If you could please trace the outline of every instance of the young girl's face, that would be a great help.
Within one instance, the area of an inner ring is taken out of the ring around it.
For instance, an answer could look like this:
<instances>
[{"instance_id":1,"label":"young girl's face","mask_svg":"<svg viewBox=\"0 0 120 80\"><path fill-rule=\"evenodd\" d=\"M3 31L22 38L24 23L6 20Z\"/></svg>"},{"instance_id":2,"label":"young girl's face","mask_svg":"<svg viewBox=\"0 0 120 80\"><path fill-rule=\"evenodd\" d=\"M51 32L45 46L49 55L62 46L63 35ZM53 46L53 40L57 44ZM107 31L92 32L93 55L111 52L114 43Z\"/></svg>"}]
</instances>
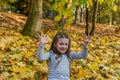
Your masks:
<instances>
[{"instance_id":1,"label":"young girl's face","mask_svg":"<svg viewBox=\"0 0 120 80\"><path fill-rule=\"evenodd\" d=\"M65 38L59 38L56 44L55 45L56 49L61 53L65 53L68 49L69 43L69 39Z\"/></svg>"}]
</instances>

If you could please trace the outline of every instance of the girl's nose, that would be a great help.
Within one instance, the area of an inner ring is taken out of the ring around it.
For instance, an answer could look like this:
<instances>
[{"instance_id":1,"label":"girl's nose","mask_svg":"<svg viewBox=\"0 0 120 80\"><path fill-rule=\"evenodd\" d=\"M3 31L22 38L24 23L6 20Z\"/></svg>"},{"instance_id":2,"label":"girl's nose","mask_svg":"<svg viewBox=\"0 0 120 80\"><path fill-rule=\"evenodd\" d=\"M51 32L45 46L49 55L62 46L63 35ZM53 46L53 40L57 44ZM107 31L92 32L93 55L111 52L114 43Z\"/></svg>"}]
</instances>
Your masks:
<instances>
[{"instance_id":1,"label":"girl's nose","mask_svg":"<svg viewBox=\"0 0 120 80\"><path fill-rule=\"evenodd\" d=\"M62 47L66 48L68 46L65 45Z\"/></svg>"}]
</instances>

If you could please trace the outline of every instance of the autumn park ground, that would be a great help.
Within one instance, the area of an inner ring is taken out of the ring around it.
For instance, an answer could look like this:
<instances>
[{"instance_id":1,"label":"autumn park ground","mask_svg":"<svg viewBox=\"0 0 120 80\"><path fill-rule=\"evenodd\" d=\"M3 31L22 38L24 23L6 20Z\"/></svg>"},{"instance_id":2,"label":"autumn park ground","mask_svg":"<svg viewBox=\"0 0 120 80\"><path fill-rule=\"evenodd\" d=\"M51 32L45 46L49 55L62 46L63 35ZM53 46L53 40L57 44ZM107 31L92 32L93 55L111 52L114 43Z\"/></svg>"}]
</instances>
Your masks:
<instances>
[{"instance_id":1,"label":"autumn park ground","mask_svg":"<svg viewBox=\"0 0 120 80\"><path fill-rule=\"evenodd\" d=\"M38 79L46 80L47 78L47 66L46 62L38 62L36 58L36 54L38 46L38 42L39 42L38 38L33 38L28 36L24 36L20 33L24 26L26 19L26 17L22 15L11 13L0 12L0 80L40 80ZM106 24L97 24L94 36L91 37L91 40L89 46L89 53L87 58L73 61L71 67L71 80L120 80L120 32L115 30L117 26L110 26ZM84 33L85 29L85 25L84 23L80 23L80 24L71 26L64 29L69 33L69 34L71 38L71 51L77 51L75 52L81 51L82 45L80 44L83 40ZM43 21L44 31L48 36L51 42L53 37L58 30L57 28L54 28L54 22L48 19L44 19ZM45 53L48 49L49 51L50 43L48 43L45 48Z\"/></svg>"}]
</instances>

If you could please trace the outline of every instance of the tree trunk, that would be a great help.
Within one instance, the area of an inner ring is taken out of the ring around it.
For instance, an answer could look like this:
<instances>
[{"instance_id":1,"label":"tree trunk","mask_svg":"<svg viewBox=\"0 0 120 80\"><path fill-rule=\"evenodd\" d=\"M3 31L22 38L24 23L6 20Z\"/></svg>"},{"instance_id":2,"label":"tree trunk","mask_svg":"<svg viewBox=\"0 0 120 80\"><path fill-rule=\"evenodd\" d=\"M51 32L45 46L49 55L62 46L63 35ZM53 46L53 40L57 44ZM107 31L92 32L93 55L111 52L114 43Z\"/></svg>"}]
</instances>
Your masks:
<instances>
[{"instance_id":1,"label":"tree trunk","mask_svg":"<svg viewBox=\"0 0 120 80\"><path fill-rule=\"evenodd\" d=\"M63 28L66 22L66 18L62 15L62 19L61 17L60 21L58 21L59 28L60 26L63 30Z\"/></svg>"},{"instance_id":2,"label":"tree trunk","mask_svg":"<svg viewBox=\"0 0 120 80\"><path fill-rule=\"evenodd\" d=\"M88 19L88 14L89 14L87 6L86 7L86 31L85 32L87 36L89 33L89 29L88 26L89 28Z\"/></svg>"},{"instance_id":3,"label":"tree trunk","mask_svg":"<svg viewBox=\"0 0 120 80\"><path fill-rule=\"evenodd\" d=\"M44 1L40 0L30 0L30 6L29 15L27 19L26 23L22 31L23 36L24 35L28 35L34 37L35 37L35 36L38 31L39 33L42 27L42 2Z\"/></svg>"},{"instance_id":4,"label":"tree trunk","mask_svg":"<svg viewBox=\"0 0 120 80\"><path fill-rule=\"evenodd\" d=\"M90 35L94 35L96 25L97 17L98 5L98 1L96 1L98 0L94 1L94 9L92 22L92 28L90 34Z\"/></svg>"},{"instance_id":5,"label":"tree trunk","mask_svg":"<svg viewBox=\"0 0 120 80\"><path fill-rule=\"evenodd\" d=\"M81 21L77 21L79 20L78 16L79 18L79 6L76 6L75 13L75 14L74 24L78 24L76 23Z\"/></svg>"},{"instance_id":6,"label":"tree trunk","mask_svg":"<svg viewBox=\"0 0 120 80\"><path fill-rule=\"evenodd\" d=\"M109 20L109 25L112 25L112 6L110 6L110 12L109 16L110 22Z\"/></svg>"},{"instance_id":7,"label":"tree trunk","mask_svg":"<svg viewBox=\"0 0 120 80\"><path fill-rule=\"evenodd\" d=\"M80 8L80 22L84 22L84 17L83 12L83 8Z\"/></svg>"}]
</instances>

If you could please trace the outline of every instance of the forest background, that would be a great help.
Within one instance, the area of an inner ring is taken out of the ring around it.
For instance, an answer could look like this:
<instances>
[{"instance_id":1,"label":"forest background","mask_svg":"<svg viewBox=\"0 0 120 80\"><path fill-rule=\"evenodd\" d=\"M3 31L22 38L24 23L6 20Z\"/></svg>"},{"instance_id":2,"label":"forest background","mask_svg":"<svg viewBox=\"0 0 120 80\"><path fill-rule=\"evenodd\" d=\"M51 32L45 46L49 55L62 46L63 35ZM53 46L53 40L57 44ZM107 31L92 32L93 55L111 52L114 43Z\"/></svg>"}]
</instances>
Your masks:
<instances>
[{"instance_id":1,"label":"forest background","mask_svg":"<svg viewBox=\"0 0 120 80\"><path fill-rule=\"evenodd\" d=\"M41 62L37 61L36 56L39 40L37 37L37 33L47 34L51 42L54 35L57 31L64 31L68 32L71 38L71 51L77 51L75 52L81 51L81 49L82 45L80 44L83 40L83 36L86 34L91 36L91 41L89 45L89 54L87 58L86 59L76 60L72 62L71 69L71 80L119 80L120 78L120 22L120 0L48 0L1 0L0 3L0 80L38 80L42 79L43 80L47 80L48 70L46 62ZM45 48L45 53L48 49L49 51L50 43L48 43Z\"/></svg>"}]
</instances>

